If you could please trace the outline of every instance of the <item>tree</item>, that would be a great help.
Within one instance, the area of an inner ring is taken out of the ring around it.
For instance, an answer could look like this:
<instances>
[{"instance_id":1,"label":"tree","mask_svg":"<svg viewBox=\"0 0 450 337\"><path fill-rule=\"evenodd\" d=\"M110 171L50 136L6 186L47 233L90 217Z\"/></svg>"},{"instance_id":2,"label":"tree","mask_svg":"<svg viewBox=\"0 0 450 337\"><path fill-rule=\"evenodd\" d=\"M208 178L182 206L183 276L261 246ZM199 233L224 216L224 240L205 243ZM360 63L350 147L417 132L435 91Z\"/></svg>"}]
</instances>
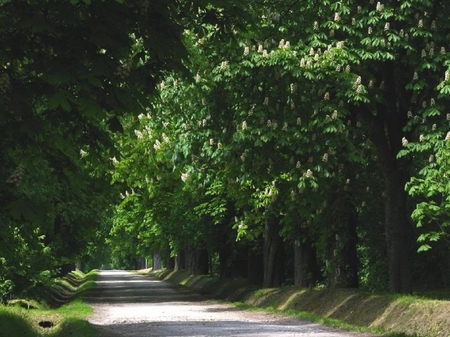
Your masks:
<instances>
[{"instance_id":1,"label":"tree","mask_svg":"<svg viewBox=\"0 0 450 337\"><path fill-rule=\"evenodd\" d=\"M103 220L100 210L105 207L103 196L110 192L103 175L110 167L109 159L116 154L110 133L123 131L119 118L129 113L138 114L145 111L152 99L155 87L165 70L184 71L183 59L187 56L186 49L181 38L186 22L200 24L204 20L224 24L235 3L229 2L219 16L217 10L206 2L153 1L150 6L149 1L55 1L39 2L22 0L18 1L1 1L0 40L3 46L0 52L0 129L2 136L0 142L2 165L0 180L2 241L13 238L22 242L17 249L2 249L2 258L9 264L0 278L8 288L17 275L23 275L29 281L37 280L36 274L70 265L84 253L97 225ZM35 273L14 266L24 259L25 247L32 244L37 248L28 251L33 262L27 263ZM50 260L44 267L36 262L43 249Z\"/></svg>"}]
</instances>

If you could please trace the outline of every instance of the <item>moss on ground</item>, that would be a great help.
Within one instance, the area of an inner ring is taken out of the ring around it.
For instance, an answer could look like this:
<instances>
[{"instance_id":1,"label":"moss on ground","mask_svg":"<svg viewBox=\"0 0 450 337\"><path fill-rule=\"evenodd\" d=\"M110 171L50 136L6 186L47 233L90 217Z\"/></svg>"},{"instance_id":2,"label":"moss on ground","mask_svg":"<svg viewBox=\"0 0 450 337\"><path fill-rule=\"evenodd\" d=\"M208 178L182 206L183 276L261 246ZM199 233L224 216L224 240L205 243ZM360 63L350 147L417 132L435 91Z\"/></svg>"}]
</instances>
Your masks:
<instances>
[{"instance_id":1,"label":"moss on ground","mask_svg":"<svg viewBox=\"0 0 450 337\"><path fill-rule=\"evenodd\" d=\"M297 289L293 287L288 287L268 289L259 289L249 284L244 279L225 280L217 279L206 276L196 276L190 275L185 271L172 272L166 271L156 271L149 273L153 276L174 283L188 287L204 295L219 299L236 302L241 302L247 305L262 308L269 308L292 314L304 312L327 319L338 320L343 326L347 324L357 327L366 327L375 332L399 336L438 337L450 337L450 301L444 300L428 299L416 296L404 296L388 294L368 294L356 289L318 290Z\"/></svg>"}]
</instances>

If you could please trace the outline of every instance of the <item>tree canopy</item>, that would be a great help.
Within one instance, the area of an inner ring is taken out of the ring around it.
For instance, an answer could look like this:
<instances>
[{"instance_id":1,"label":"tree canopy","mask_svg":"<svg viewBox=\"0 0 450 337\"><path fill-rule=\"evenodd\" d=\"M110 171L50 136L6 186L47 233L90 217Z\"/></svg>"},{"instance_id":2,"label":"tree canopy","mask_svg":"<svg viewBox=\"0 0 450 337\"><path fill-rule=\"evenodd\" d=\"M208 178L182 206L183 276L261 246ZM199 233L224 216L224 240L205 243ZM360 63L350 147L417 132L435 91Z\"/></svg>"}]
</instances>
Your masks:
<instances>
[{"instance_id":1,"label":"tree canopy","mask_svg":"<svg viewBox=\"0 0 450 337\"><path fill-rule=\"evenodd\" d=\"M62 268L83 260L92 268L100 264L132 268L139 258L153 259L153 265L188 269L194 273L216 273L223 277L241 276L270 287L292 282L297 286L362 287L403 292L443 282L446 275L439 266L446 265L449 193L446 178L448 174L450 64L446 49L450 32L449 7L444 1L282 1L241 2L219 1L82 1L2 1L0 92L2 100L0 154L1 240L9 244L0 246L1 263L0 290L4 295L44 280Z\"/></svg>"}]
</instances>

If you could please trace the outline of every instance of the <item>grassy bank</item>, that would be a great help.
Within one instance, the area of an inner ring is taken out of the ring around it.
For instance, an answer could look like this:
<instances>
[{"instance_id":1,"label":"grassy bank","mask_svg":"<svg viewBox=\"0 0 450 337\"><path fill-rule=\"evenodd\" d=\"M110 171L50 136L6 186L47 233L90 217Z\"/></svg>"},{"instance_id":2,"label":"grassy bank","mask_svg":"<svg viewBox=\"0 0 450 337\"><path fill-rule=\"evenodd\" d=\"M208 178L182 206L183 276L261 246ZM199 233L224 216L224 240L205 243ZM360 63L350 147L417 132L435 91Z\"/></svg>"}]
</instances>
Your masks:
<instances>
[{"instance_id":1,"label":"grassy bank","mask_svg":"<svg viewBox=\"0 0 450 337\"><path fill-rule=\"evenodd\" d=\"M85 274L79 271L75 271L60 279L55 280L51 286L38 290L41 296L45 298L48 304L44 305L35 301L25 300L22 299L10 301L7 306L0 306L0 336L17 337L38 337L42 336L61 337L69 336L90 337L97 336L97 332L85 319L93 310L78 298L84 291L94 286L98 273L95 271Z\"/></svg>"},{"instance_id":2,"label":"grassy bank","mask_svg":"<svg viewBox=\"0 0 450 337\"><path fill-rule=\"evenodd\" d=\"M365 331L389 336L450 337L450 300L439 300L416 296L404 296L388 294L369 294L353 289L340 289L332 291L324 290L301 290L291 287L268 289L258 289L249 285L246 281L241 279L231 280L221 280L203 276L193 276L184 271L175 272L161 271L155 271L150 274L161 279L188 287L203 294L216 298L239 303L242 306L258 308L286 313L307 319L346 329Z\"/></svg>"}]
</instances>

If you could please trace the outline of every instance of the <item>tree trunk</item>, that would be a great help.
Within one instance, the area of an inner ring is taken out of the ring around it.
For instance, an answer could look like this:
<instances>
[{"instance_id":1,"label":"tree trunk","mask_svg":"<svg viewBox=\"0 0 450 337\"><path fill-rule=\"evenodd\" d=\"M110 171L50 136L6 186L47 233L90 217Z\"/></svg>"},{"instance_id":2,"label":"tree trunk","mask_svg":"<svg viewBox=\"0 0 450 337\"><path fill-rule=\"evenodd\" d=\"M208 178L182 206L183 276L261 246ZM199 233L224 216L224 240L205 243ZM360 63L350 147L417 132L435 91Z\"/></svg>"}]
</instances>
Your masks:
<instances>
[{"instance_id":1,"label":"tree trunk","mask_svg":"<svg viewBox=\"0 0 450 337\"><path fill-rule=\"evenodd\" d=\"M317 264L316 249L311 239L302 237L294 241L294 286L300 288L313 287L318 279L318 271Z\"/></svg>"},{"instance_id":2,"label":"tree trunk","mask_svg":"<svg viewBox=\"0 0 450 337\"><path fill-rule=\"evenodd\" d=\"M195 263L194 274L197 275L205 275L209 274L209 263L208 252L207 250L203 248L204 249L197 249L195 252Z\"/></svg>"},{"instance_id":3,"label":"tree trunk","mask_svg":"<svg viewBox=\"0 0 450 337\"><path fill-rule=\"evenodd\" d=\"M404 188L406 183L409 179L409 166L406 160L397 158L397 154L402 148L402 139L405 135L404 128L407 123L407 113L411 98L409 93L405 92L404 71L400 66L393 61L384 63L380 77L385 83L386 87L384 96L385 100L377 106L376 114L369 113L371 121L371 137L377 149L377 157L380 163L384 179L385 195L385 225L389 270L389 287L391 292L402 293L412 293L412 258L414 234L414 229L409 219L407 208L407 194Z\"/></svg>"},{"instance_id":4,"label":"tree trunk","mask_svg":"<svg viewBox=\"0 0 450 337\"><path fill-rule=\"evenodd\" d=\"M186 257L185 250L180 250L176 256L175 259L175 263L174 270L177 271L186 269Z\"/></svg>"},{"instance_id":5,"label":"tree trunk","mask_svg":"<svg viewBox=\"0 0 450 337\"><path fill-rule=\"evenodd\" d=\"M406 183L409 179L408 164L404 159L397 159L397 155L402 147L403 129L406 124L407 114L404 107L397 100L398 92L405 88L397 88L394 64L388 64L385 68L384 76L386 84L386 104L378 107L377 115L372 117L372 139L377 149L377 153L384 179L385 209L385 230L387 246L389 275L389 291L397 293L412 293L412 255L414 235L414 229L408 217L407 206L407 194L404 188Z\"/></svg>"},{"instance_id":6,"label":"tree trunk","mask_svg":"<svg viewBox=\"0 0 450 337\"><path fill-rule=\"evenodd\" d=\"M263 257L262 255L257 253L250 249L248 253L247 266L247 277L250 283L256 285L261 285L263 281L264 273L264 268Z\"/></svg>"},{"instance_id":7,"label":"tree trunk","mask_svg":"<svg viewBox=\"0 0 450 337\"><path fill-rule=\"evenodd\" d=\"M155 251L153 254L153 261L152 266L153 270L157 270L162 269L162 257L160 251Z\"/></svg>"},{"instance_id":8,"label":"tree trunk","mask_svg":"<svg viewBox=\"0 0 450 337\"><path fill-rule=\"evenodd\" d=\"M264 270L263 287L277 287L282 285L285 280L284 269L284 245L282 239L279 234L280 228L279 219L272 215L268 220L265 227L264 250Z\"/></svg>"},{"instance_id":9,"label":"tree trunk","mask_svg":"<svg viewBox=\"0 0 450 337\"><path fill-rule=\"evenodd\" d=\"M146 261L146 259L142 257L138 257L136 258L135 267L137 269L145 269L147 264Z\"/></svg>"},{"instance_id":10,"label":"tree trunk","mask_svg":"<svg viewBox=\"0 0 450 337\"><path fill-rule=\"evenodd\" d=\"M174 270L175 268L175 258L170 256L171 255L168 255L167 260L167 269L170 270Z\"/></svg>"},{"instance_id":11,"label":"tree trunk","mask_svg":"<svg viewBox=\"0 0 450 337\"><path fill-rule=\"evenodd\" d=\"M407 216L407 196L404 189L405 183L405 179L398 170L391 168L385 174L385 194L386 198L385 211L385 222L389 270L389 287L391 292L402 293L411 293L413 288L411 267L412 263L413 242L414 234L413 227Z\"/></svg>"},{"instance_id":12,"label":"tree trunk","mask_svg":"<svg viewBox=\"0 0 450 337\"><path fill-rule=\"evenodd\" d=\"M331 289L338 288L359 288L359 280L358 276L359 262L357 254L357 215L356 210L345 194L338 194L335 196L334 209L331 221L333 229L329 239L330 242L329 247L329 286Z\"/></svg>"}]
</instances>

